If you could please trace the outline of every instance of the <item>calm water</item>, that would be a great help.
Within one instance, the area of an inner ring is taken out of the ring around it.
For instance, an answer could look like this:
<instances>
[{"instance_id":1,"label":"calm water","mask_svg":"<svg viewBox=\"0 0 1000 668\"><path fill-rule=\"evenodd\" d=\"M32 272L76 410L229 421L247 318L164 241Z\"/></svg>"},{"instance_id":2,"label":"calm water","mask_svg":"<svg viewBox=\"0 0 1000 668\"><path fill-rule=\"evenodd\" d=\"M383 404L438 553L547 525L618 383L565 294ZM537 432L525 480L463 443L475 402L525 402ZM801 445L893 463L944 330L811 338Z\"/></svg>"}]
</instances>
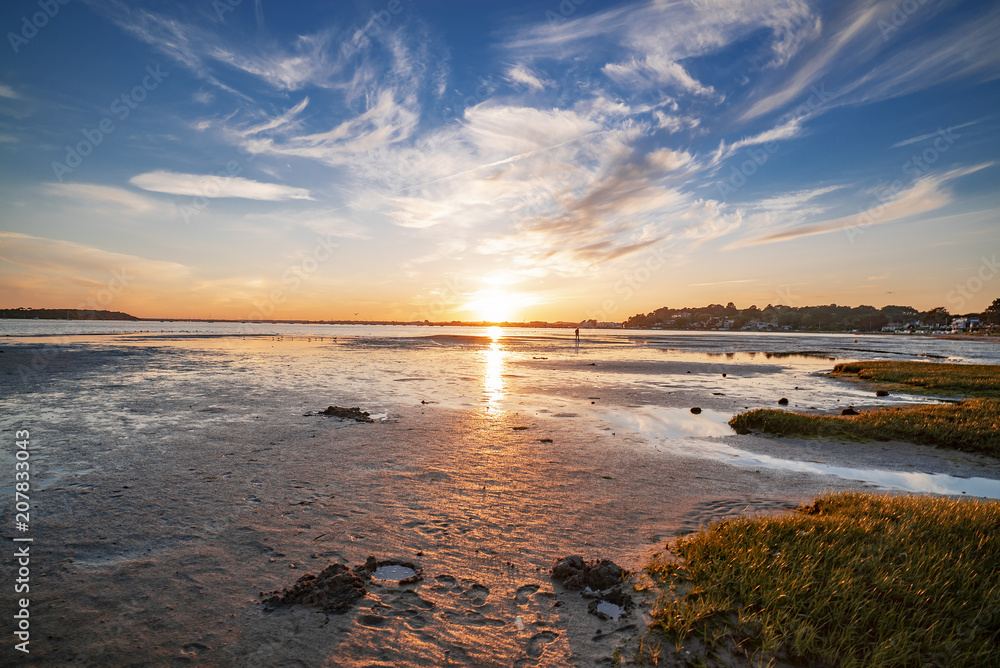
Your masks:
<instances>
[{"instance_id":1,"label":"calm water","mask_svg":"<svg viewBox=\"0 0 1000 668\"><path fill-rule=\"evenodd\" d=\"M726 422L733 414L748 409L773 406L784 395L797 410L836 411L845 405L875 406L933 399L895 396L876 399L871 392L824 376L837 361L887 359L1000 364L1000 345L912 336L583 330L578 345L571 330L552 329L208 323L0 320L0 348L20 352L27 362L8 369L5 401L10 409L0 420L5 429L40 411L53 420L85 419L101 423L113 438L128 439L130 430L169 428L170 411L143 416L129 409L133 398L155 396L159 405L184 404L192 393L224 395L237 380L267 397L269 409L292 415L333 405L358 406L388 420L411 407L427 404L463 410L520 412L541 419L574 419L581 429L615 429L640 434L650 443L670 451L746 465L813 472L910 490L1000 497L1000 483L991 480L839 467L753 455L720 443L718 438L732 433ZM101 374L69 362L85 358L105 369ZM34 386L46 373L69 364L43 388ZM691 415L692 405L703 408L701 415Z\"/></svg>"},{"instance_id":2,"label":"calm water","mask_svg":"<svg viewBox=\"0 0 1000 668\"><path fill-rule=\"evenodd\" d=\"M581 330L581 347L587 351L635 348L726 354L745 353L824 353L846 359L921 359L959 362L1000 363L1000 344L957 341L924 336L841 334L722 332L679 332L636 330ZM88 334L114 337L118 341L130 338L147 341L151 335L173 335L177 337L271 335L290 337L334 337L375 345L384 342L421 344L447 337L494 337L498 332L510 349L561 350L574 346L572 330L559 329L281 324L23 320L0 319L0 337L75 337Z\"/></svg>"}]
</instances>

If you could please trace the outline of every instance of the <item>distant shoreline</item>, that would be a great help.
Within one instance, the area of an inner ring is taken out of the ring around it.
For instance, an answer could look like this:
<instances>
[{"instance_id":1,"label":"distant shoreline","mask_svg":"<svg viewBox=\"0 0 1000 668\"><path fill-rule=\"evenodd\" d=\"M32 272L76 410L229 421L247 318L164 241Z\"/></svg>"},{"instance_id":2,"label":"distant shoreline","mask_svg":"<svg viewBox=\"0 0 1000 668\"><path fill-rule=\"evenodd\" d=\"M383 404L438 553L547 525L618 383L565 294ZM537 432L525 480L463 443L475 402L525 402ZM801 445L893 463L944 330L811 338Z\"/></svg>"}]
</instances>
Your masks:
<instances>
[{"instance_id":1,"label":"distant shoreline","mask_svg":"<svg viewBox=\"0 0 1000 668\"><path fill-rule=\"evenodd\" d=\"M582 327L577 323L559 321L552 323L542 321L520 322L458 321L434 322L412 321L313 320L294 319L264 320L199 319L191 318L146 318L136 317L118 318L106 317L100 318L6 317L5 320L31 320L89 322L171 322L246 324L272 325L277 324L321 325L388 326L457 327L486 327L574 329L578 327L585 332L599 331L690 332L714 332L735 333L744 331L755 334L780 334L801 333L894 336L925 336L944 339L1000 342L1000 337L991 337L983 335L939 334L918 331L872 332L856 332L840 330L810 329L782 330L743 330L708 328L695 328L673 329L637 327Z\"/></svg>"},{"instance_id":2,"label":"distant shoreline","mask_svg":"<svg viewBox=\"0 0 1000 668\"><path fill-rule=\"evenodd\" d=\"M556 321L501 322L481 321L447 321L335 320L282 319L248 320L196 318L146 318L115 311L70 309L4 309L0 311L4 320L42 320L124 322L180 322L203 323L254 324L268 325L283 324L318 325L464 327L490 327L554 329L572 329L579 328L585 331L619 330L677 332L724 332L729 333L747 331L752 333L777 334L802 333L895 336L927 336L946 339L997 342L1000 338L977 334L936 333L921 331L898 330L890 332L872 331L867 332L824 329L735 329L686 327L682 328L626 327L583 327L579 322Z\"/></svg>"}]
</instances>

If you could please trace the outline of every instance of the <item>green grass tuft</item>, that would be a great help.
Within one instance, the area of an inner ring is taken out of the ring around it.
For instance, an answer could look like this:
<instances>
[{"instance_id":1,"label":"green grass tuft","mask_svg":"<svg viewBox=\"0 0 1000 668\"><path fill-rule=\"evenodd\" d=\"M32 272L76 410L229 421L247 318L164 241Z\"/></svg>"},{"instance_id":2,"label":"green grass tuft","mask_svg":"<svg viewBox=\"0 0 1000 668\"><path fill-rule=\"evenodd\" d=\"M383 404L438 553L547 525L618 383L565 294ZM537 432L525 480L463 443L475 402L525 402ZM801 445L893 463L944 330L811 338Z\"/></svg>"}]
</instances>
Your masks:
<instances>
[{"instance_id":1,"label":"green grass tuft","mask_svg":"<svg viewBox=\"0 0 1000 668\"><path fill-rule=\"evenodd\" d=\"M994 398L1000 398L1000 365L935 363L929 362L868 361L836 364L831 375L874 384L879 389L922 394L943 395L955 395Z\"/></svg>"},{"instance_id":2,"label":"green grass tuft","mask_svg":"<svg viewBox=\"0 0 1000 668\"><path fill-rule=\"evenodd\" d=\"M777 436L810 436L859 440L902 441L981 453L1000 458L1000 399L967 399L959 403L878 408L862 412L855 416L825 415L810 415L770 409L758 409L736 415L728 422L737 433L744 434L757 431Z\"/></svg>"},{"instance_id":3,"label":"green grass tuft","mask_svg":"<svg viewBox=\"0 0 1000 668\"><path fill-rule=\"evenodd\" d=\"M736 652L763 664L775 660L842 666L1000 666L1000 502L853 493L841 493L818 498L813 505L789 515L718 522L697 533L676 539L671 556L657 555L647 564L647 573L660 584L661 592L654 606L651 636L662 635L676 646L704 644L709 657Z\"/></svg>"}]
</instances>

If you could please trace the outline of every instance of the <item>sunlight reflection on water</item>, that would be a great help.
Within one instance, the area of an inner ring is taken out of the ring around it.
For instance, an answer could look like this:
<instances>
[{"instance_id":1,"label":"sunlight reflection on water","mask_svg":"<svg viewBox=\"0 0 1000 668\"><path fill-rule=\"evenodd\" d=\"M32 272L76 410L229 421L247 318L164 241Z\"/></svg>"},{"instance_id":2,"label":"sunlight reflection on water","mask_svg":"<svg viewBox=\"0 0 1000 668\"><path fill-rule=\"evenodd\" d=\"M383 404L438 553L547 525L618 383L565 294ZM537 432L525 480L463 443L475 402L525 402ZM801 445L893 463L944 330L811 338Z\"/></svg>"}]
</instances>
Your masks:
<instances>
[{"instance_id":1,"label":"sunlight reflection on water","mask_svg":"<svg viewBox=\"0 0 1000 668\"><path fill-rule=\"evenodd\" d=\"M487 406L492 410L499 409L504 398L504 384L503 373L505 365L505 361L509 354L500 341L494 340L484 352L485 364L483 375L484 393Z\"/></svg>"}]
</instances>

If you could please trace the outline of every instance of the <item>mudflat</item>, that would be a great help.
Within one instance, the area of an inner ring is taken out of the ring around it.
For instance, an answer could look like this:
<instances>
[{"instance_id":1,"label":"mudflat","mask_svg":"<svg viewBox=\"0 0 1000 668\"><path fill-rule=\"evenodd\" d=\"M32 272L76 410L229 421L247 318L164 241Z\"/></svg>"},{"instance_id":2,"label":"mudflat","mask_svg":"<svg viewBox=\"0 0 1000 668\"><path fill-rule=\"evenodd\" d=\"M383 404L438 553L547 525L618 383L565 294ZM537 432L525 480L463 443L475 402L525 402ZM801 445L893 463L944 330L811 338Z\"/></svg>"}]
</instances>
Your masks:
<instances>
[{"instance_id":1,"label":"mudflat","mask_svg":"<svg viewBox=\"0 0 1000 668\"><path fill-rule=\"evenodd\" d=\"M551 396L549 406L499 407L487 382L484 404L466 406L398 399L385 416L372 410L372 423L314 414L332 405L364 405L355 385L333 373L324 381L295 382L299 362L290 359L279 383L278 358L228 352L230 362L189 355L170 346L67 348L34 372L28 384L7 385L2 399L12 409L3 427L8 442L14 427L32 431L31 654L5 652L4 665L391 666L490 665L611 665L613 653L643 631L650 602L636 591L634 610L615 620L588 614L590 600L552 580L550 567L570 554L635 569L668 539L725 516L785 511L826 491L874 486L816 470L736 464L698 452L698 448L732 448L748 455L975 478L1000 479L1000 466L982 456L894 444L805 441L734 435L660 441L580 411L580 403ZM334 563L360 567L369 558L419 567L421 578L408 584L374 577L364 581L365 593L338 615L307 605L266 606L267 594L292 587L305 573L318 574ZM0 373L9 378L38 354L33 346L6 346ZM611 397L620 385L616 376L605 388L597 378L583 394ZM604 401L603 412L628 412Z\"/></svg>"}]
</instances>

